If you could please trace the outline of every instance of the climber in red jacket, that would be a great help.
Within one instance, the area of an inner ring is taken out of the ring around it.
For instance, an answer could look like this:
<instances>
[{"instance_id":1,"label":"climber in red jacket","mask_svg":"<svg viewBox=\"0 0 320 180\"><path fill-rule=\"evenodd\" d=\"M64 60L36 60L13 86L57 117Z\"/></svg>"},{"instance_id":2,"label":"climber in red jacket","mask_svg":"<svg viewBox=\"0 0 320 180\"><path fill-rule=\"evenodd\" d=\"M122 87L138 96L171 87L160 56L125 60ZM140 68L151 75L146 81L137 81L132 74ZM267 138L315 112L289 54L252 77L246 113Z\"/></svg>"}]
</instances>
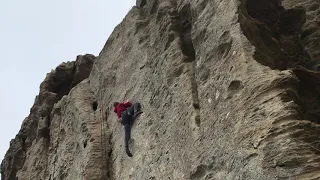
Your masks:
<instances>
[{"instance_id":1,"label":"climber in red jacket","mask_svg":"<svg viewBox=\"0 0 320 180\"><path fill-rule=\"evenodd\" d=\"M129 149L129 145L128 147L130 137L131 135L131 126L136 118L142 113L141 108L141 104L139 103L132 104L128 99L125 103L114 102L114 111L117 115L119 122L123 124L124 125L125 135L125 148L126 152L129 157L132 157L132 155Z\"/></svg>"}]
</instances>

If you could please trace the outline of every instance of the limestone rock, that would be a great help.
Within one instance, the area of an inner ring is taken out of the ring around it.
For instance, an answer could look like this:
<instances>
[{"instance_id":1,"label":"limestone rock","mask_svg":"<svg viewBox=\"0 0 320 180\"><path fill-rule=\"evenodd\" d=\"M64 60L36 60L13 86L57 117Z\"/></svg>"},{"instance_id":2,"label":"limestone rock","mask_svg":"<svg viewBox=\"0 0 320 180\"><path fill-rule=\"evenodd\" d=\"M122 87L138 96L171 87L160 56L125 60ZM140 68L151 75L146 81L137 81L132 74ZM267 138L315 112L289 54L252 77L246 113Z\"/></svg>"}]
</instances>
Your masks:
<instances>
[{"instance_id":1,"label":"limestone rock","mask_svg":"<svg viewBox=\"0 0 320 180\"><path fill-rule=\"evenodd\" d=\"M73 79L72 86L73 87L78 84L83 80L87 78L91 71L95 58L96 57L90 54L87 54L83 56L81 55L78 56L76 61L75 62L75 70Z\"/></svg>"},{"instance_id":2,"label":"limestone rock","mask_svg":"<svg viewBox=\"0 0 320 180\"><path fill-rule=\"evenodd\" d=\"M34 158L30 157L30 153L36 153L46 152L44 148L50 139L50 126L52 118L51 113L55 104L64 96L68 94L73 86L85 79L89 77L94 59L94 55L86 55L79 58L74 62L61 63L57 68L50 73L48 73L44 81L41 83L39 95L35 99L34 104L30 111L30 115L23 121L21 128L15 139L11 141L9 149L1 165L1 174L2 179L16 179L18 173L24 165L27 158ZM43 156L41 160L43 160L47 158L44 154ZM42 163L40 168L44 169L45 168ZM26 176L25 179L30 179L30 176ZM41 147L36 150L35 147Z\"/></svg>"},{"instance_id":3,"label":"limestone rock","mask_svg":"<svg viewBox=\"0 0 320 180\"><path fill-rule=\"evenodd\" d=\"M49 117L44 117L40 118L40 119L38 123L37 136L37 138L40 138L45 137L45 138L49 136L49 125L50 127L49 120L50 122Z\"/></svg>"},{"instance_id":4,"label":"limestone rock","mask_svg":"<svg viewBox=\"0 0 320 180\"><path fill-rule=\"evenodd\" d=\"M319 154L320 128L319 124L320 110L320 77L318 58L319 44L318 21L319 3L309 0L236 0L230 1L210 0L147 0L143 1L137 0L137 7L133 7L127 16L115 29L92 66L91 57L78 57L78 62L62 64L46 78L29 116L24 122L17 138L13 140L1 167L2 179L75 179L190 179L194 180L217 179L250 179L254 180L293 179L320 179L320 158ZM144 112L133 124L130 145L133 155L132 159L126 156L123 141L123 128L117 121L112 106L113 102L128 99L142 103ZM35 129L47 129L44 119L50 112L49 136L36 136ZM89 68L80 68L87 63L92 67L89 78L76 85L82 75L74 72L81 71L89 72Z\"/></svg>"},{"instance_id":5,"label":"limestone rock","mask_svg":"<svg viewBox=\"0 0 320 180\"><path fill-rule=\"evenodd\" d=\"M146 0L137 0L136 4L137 6L137 7L141 8L146 5Z\"/></svg>"}]
</instances>

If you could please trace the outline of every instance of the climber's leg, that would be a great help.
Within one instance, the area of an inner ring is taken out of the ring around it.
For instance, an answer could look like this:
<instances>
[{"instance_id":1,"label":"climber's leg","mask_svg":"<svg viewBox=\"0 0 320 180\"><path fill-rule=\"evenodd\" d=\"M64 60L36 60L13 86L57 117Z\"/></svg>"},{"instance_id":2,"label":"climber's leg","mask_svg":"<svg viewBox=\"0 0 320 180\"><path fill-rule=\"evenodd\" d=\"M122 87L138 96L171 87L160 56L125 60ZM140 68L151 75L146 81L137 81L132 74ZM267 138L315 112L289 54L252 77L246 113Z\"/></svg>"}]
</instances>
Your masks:
<instances>
[{"instance_id":1,"label":"climber's leg","mask_svg":"<svg viewBox=\"0 0 320 180\"><path fill-rule=\"evenodd\" d=\"M141 110L141 104L139 103L135 103L133 106L133 111L134 111L133 115L133 119L135 119L142 113L143 113Z\"/></svg>"},{"instance_id":2,"label":"climber's leg","mask_svg":"<svg viewBox=\"0 0 320 180\"><path fill-rule=\"evenodd\" d=\"M132 119L132 115L128 114L128 111L130 110L127 110L121 113L122 120L122 122L123 126L125 124L130 124L130 123Z\"/></svg>"},{"instance_id":3,"label":"climber's leg","mask_svg":"<svg viewBox=\"0 0 320 180\"><path fill-rule=\"evenodd\" d=\"M124 130L125 136L124 140L125 146L125 150L128 156L131 157L132 157L132 154L130 153L129 146L129 142L131 135L131 126L130 124L132 119L132 115L130 115L130 113L126 112L130 110L128 110L126 111L125 111L121 114L122 116L122 122L124 126Z\"/></svg>"},{"instance_id":4,"label":"climber's leg","mask_svg":"<svg viewBox=\"0 0 320 180\"><path fill-rule=\"evenodd\" d=\"M132 157L132 155L129 149L129 142L131 134L131 129L130 124L124 124L125 138L125 148L126 152L129 157Z\"/></svg>"},{"instance_id":5,"label":"climber's leg","mask_svg":"<svg viewBox=\"0 0 320 180\"><path fill-rule=\"evenodd\" d=\"M134 104L129 108L127 110L132 117L130 120L130 124L132 125L137 117L142 113L141 109L141 105L140 103L136 103Z\"/></svg>"}]
</instances>

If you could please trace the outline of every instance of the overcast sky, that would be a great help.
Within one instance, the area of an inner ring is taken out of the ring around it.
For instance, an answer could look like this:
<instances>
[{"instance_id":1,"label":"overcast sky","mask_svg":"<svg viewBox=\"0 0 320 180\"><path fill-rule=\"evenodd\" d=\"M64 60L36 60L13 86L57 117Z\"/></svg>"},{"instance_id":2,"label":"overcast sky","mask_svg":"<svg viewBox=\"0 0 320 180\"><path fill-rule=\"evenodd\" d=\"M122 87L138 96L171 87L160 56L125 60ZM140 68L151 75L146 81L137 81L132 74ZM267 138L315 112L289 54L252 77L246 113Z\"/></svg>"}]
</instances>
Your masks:
<instances>
[{"instance_id":1,"label":"overcast sky","mask_svg":"<svg viewBox=\"0 0 320 180\"><path fill-rule=\"evenodd\" d=\"M35 97L39 92L39 85L44 79L47 73L49 72L62 62L75 60L77 55L88 53L98 55L115 26L120 23L129 10L132 5L135 5L135 0L27 0L0 0L0 109L0 160L1 162L9 146L9 142L18 132L21 126L23 119L28 116L31 107L32 107Z\"/></svg>"}]
</instances>

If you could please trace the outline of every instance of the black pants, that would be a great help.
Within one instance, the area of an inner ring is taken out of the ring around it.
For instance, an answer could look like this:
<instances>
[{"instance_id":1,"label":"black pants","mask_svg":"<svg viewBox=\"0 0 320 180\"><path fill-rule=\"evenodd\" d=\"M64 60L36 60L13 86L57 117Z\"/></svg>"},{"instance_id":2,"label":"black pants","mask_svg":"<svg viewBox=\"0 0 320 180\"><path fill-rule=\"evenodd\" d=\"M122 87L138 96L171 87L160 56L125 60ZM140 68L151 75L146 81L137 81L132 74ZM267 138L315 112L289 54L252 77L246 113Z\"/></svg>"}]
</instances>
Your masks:
<instances>
[{"instance_id":1,"label":"black pants","mask_svg":"<svg viewBox=\"0 0 320 180\"><path fill-rule=\"evenodd\" d=\"M141 104L139 103L135 103L134 105L129 108L121 114L122 118L122 124L124 125L125 137L125 148L127 155L131 157L133 155L130 153L129 146L129 141L131 137L131 123L132 125L134 121L133 114L134 116L134 112L142 110L141 109Z\"/></svg>"}]
</instances>

